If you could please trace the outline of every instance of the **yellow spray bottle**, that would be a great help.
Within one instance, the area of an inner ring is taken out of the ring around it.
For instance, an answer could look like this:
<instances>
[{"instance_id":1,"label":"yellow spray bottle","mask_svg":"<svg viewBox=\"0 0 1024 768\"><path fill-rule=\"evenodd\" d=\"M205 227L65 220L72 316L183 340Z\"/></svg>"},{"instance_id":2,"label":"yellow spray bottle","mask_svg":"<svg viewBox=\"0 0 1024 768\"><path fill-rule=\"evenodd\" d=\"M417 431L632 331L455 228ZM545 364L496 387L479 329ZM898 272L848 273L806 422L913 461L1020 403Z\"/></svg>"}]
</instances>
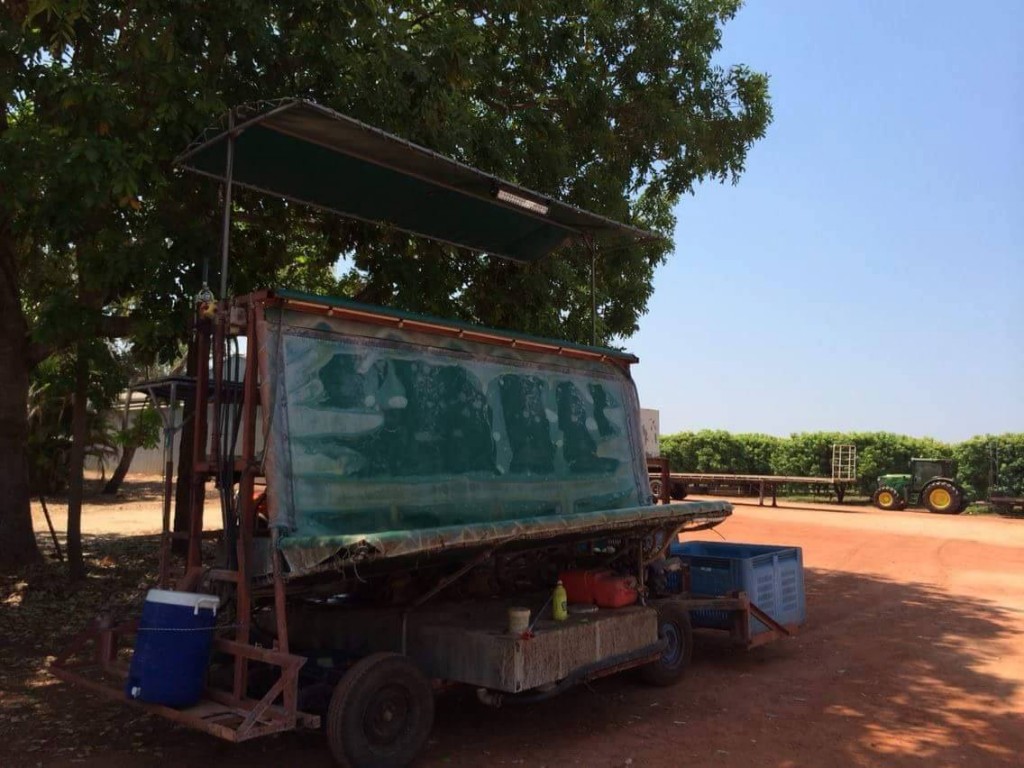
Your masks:
<instances>
[{"instance_id":1,"label":"yellow spray bottle","mask_svg":"<svg viewBox=\"0 0 1024 768\"><path fill-rule=\"evenodd\" d=\"M567 593L560 579L554 588L552 598L552 613L554 621L562 621L568 619L567 600Z\"/></svg>"}]
</instances>

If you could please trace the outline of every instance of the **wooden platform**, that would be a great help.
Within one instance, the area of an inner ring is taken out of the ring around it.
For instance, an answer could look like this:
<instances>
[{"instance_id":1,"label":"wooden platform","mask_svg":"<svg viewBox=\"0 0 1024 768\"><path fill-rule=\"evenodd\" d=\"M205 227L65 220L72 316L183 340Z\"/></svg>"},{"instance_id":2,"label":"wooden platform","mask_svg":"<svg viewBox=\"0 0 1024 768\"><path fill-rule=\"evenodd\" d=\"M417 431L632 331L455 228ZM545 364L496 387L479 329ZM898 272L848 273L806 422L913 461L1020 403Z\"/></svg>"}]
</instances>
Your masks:
<instances>
[{"instance_id":1,"label":"wooden platform","mask_svg":"<svg viewBox=\"0 0 1024 768\"><path fill-rule=\"evenodd\" d=\"M432 606L429 615L410 630L409 653L431 676L511 693L517 693L557 682L579 669L638 651L658 642L657 611L638 605L614 609L599 609L592 613L572 614L564 621L552 621L546 608L530 634L510 634L506 628L509 607L526 605L519 599L490 601L486 603L438 605ZM536 617L543 603L543 598L531 606L531 617Z\"/></svg>"}]
</instances>

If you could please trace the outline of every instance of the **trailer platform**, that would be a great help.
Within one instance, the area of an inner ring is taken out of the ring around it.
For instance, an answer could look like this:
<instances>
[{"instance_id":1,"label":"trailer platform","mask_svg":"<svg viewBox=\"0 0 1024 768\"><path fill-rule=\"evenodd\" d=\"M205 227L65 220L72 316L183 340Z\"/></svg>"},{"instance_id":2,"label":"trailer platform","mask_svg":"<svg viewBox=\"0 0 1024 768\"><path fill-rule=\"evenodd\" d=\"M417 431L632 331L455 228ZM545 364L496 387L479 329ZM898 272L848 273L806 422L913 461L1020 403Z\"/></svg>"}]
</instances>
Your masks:
<instances>
[{"instance_id":1,"label":"trailer platform","mask_svg":"<svg viewBox=\"0 0 1024 768\"><path fill-rule=\"evenodd\" d=\"M1024 496L990 496L989 503L1001 514L1017 515L1024 514Z\"/></svg>"},{"instance_id":2,"label":"trailer platform","mask_svg":"<svg viewBox=\"0 0 1024 768\"><path fill-rule=\"evenodd\" d=\"M669 472L668 486L669 494L672 498L682 498L691 491L691 486L699 486L706 487L708 493L714 493L724 487L746 487L757 492L759 497L759 505L763 506L766 496L771 496L771 506L776 507L778 487L784 485L806 485L832 487L840 504L843 501L847 488L855 484L854 480L825 477L811 477L721 473L691 473ZM651 480L661 480L664 488L663 473L660 468L650 472ZM683 485L686 489L681 495L671 490Z\"/></svg>"}]
</instances>

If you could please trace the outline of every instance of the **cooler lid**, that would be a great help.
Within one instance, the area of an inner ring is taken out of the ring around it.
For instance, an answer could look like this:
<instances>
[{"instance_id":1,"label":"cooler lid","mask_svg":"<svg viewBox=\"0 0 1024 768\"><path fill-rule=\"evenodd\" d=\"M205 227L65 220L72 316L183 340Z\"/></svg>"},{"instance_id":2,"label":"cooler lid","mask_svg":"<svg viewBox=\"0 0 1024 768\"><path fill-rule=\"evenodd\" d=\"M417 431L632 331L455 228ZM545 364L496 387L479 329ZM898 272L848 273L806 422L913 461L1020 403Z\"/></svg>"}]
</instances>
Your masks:
<instances>
[{"instance_id":1,"label":"cooler lid","mask_svg":"<svg viewBox=\"0 0 1024 768\"><path fill-rule=\"evenodd\" d=\"M187 607L197 610L201 608L208 608L216 611L219 606L220 599L216 596L202 593L194 593L170 590L150 589L147 594L146 601L150 602Z\"/></svg>"}]
</instances>

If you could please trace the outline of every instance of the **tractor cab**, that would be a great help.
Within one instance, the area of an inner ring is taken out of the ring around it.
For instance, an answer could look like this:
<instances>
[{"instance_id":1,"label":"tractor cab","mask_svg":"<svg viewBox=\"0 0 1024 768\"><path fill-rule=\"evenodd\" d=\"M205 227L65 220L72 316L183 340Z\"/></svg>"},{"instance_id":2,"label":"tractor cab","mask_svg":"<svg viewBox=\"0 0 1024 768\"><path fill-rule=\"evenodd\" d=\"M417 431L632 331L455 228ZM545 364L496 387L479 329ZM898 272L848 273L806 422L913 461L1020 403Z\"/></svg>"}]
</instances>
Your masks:
<instances>
[{"instance_id":1,"label":"tractor cab","mask_svg":"<svg viewBox=\"0 0 1024 768\"><path fill-rule=\"evenodd\" d=\"M951 478L955 475L954 461L947 459L932 459L912 458L910 465L911 491L919 492L932 480L938 478Z\"/></svg>"},{"instance_id":2,"label":"tractor cab","mask_svg":"<svg viewBox=\"0 0 1024 768\"><path fill-rule=\"evenodd\" d=\"M955 514L963 511L967 504L966 492L954 479L955 465L951 459L913 458L910 463L910 474L887 474L879 476L873 502L879 509L901 510L909 506L924 505L930 512Z\"/></svg>"}]
</instances>

